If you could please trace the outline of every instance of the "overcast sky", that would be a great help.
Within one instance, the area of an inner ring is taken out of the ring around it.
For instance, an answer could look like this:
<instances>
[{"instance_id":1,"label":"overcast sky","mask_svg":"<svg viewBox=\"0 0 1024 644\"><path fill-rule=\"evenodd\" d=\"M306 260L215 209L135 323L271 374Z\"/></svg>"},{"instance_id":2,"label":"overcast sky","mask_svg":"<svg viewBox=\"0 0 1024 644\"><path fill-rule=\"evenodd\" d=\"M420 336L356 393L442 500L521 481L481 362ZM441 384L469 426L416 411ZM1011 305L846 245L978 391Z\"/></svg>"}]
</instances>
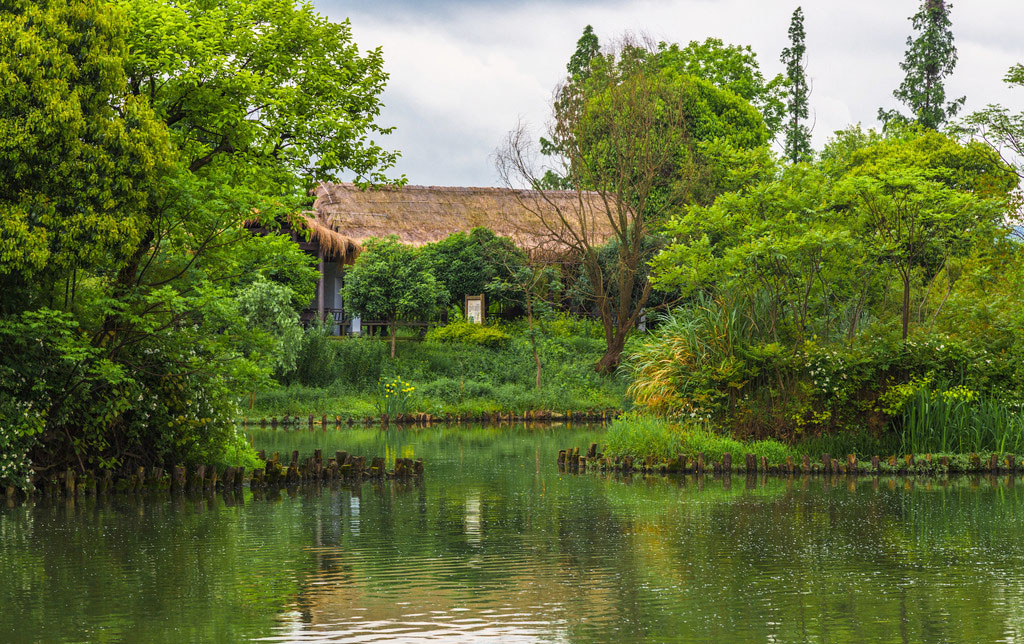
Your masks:
<instances>
[{"instance_id":1,"label":"overcast sky","mask_svg":"<svg viewBox=\"0 0 1024 644\"><path fill-rule=\"evenodd\" d=\"M550 0L543 2L444 0L312 0L321 13L335 20L350 18L356 42L363 50L381 46L389 79L380 124L398 129L380 142L402 154L398 169L414 185L499 186L492 157L504 135L522 119L540 134L548 119L552 89L564 77L566 64L584 27L591 23L603 44L627 31L648 33L657 40L682 43L714 36L733 44L750 45L756 52L763 72L769 77L782 71L778 53L788 44L787 29L797 2L774 0ZM832 132L856 122L875 127L878 107L896 107L891 91L903 80L900 64L918 0L804 0L814 142L819 149ZM962 0L953 3L952 20L960 62L946 85L947 97L967 96L967 112L995 102L1024 111L1024 88L1008 89L1001 79L1012 64L1024 61L1024 0Z\"/></svg>"}]
</instances>

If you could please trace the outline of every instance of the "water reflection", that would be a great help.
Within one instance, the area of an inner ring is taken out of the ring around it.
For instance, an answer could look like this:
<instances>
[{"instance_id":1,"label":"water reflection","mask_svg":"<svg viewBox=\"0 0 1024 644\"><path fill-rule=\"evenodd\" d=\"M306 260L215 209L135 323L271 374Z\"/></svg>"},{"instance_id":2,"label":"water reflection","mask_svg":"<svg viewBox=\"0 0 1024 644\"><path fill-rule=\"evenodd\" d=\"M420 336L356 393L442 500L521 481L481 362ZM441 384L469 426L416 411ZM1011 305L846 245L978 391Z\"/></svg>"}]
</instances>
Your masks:
<instances>
[{"instance_id":1,"label":"water reflection","mask_svg":"<svg viewBox=\"0 0 1024 644\"><path fill-rule=\"evenodd\" d=\"M553 461L559 445L590 443L600 430L453 429L420 430L265 433L252 437L259 447L277 452L320 450L424 458L427 465L423 484L368 483L353 489L335 485L239 494L199 496L119 496L73 502L45 501L0 512L0 642L40 641L557 642L777 641L794 642L964 642L1020 640L1024 604L1024 547L1017 536L1024 527L1024 489L1013 476L936 479L711 476L678 478L558 473Z\"/></svg>"}]
</instances>

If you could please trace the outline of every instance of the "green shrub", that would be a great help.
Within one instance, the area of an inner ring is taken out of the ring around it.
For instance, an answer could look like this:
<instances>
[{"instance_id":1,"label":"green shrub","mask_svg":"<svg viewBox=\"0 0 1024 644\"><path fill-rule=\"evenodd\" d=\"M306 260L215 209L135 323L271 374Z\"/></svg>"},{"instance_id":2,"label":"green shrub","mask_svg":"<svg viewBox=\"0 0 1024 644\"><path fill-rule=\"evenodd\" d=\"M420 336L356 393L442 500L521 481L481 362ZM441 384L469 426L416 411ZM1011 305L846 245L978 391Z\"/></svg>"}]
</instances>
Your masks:
<instances>
[{"instance_id":1,"label":"green shrub","mask_svg":"<svg viewBox=\"0 0 1024 644\"><path fill-rule=\"evenodd\" d=\"M336 385L342 385L359 390L368 390L378 382L382 376L383 367L388 359L388 344L374 338L354 337L352 338L333 338L331 343L334 354Z\"/></svg>"},{"instance_id":2,"label":"green shrub","mask_svg":"<svg viewBox=\"0 0 1024 644\"><path fill-rule=\"evenodd\" d=\"M435 399L450 404L456 404L468 399L489 398L494 395L494 388L489 383L472 380L461 381L455 378L441 378L425 384L420 390L421 395L425 398Z\"/></svg>"},{"instance_id":3,"label":"green shrub","mask_svg":"<svg viewBox=\"0 0 1024 644\"><path fill-rule=\"evenodd\" d=\"M337 377L339 372L335 357L335 352L329 335L329 327L317 324L312 324L303 331L297 347L295 364L294 368L284 373L278 374L278 380L284 384L291 384L295 383L310 386L326 386L332 383Z\"/></svg>"},{"instance_id":4,"label":"green shrub","mask_svg":"<svg viewBox=\"0 0 1024 644\"><path fill-rule=\"evenodd\" d=\"M439 342L455 343L455 342L485 347L494 349L507 348L511 341L511 335L496 326L477 324L465 321L456 321L445 326L432 329L427 335L427 339Z\"/></svg>"}]
</instances>

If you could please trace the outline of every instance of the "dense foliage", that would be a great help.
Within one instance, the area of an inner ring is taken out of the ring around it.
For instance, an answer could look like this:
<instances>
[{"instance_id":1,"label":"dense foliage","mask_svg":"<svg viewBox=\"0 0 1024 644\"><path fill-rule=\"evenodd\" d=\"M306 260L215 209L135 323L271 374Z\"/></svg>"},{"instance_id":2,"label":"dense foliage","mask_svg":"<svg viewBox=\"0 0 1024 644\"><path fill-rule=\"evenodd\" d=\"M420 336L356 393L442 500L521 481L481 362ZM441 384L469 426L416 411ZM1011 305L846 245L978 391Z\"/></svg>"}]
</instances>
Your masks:
<instances>
[{"instance_id":1,"label":"dense foliage","mask_svg":"<svg viewBox=\"0 0 1024 644\"><path fill-rule=\"evenodd\" d=\"M430 332L423 341L399 341L395 358L390 357L387 344L376 338L324 338L306 362L311 381L297 376L288 387L257 393L255 409L249 415L311 414L350 415L356 418L376 415L380 382L390 383L397 377L413 388L406 406L408 411L438 414L468 412L611 409L621 406L625 385L620 377L599 376L589 366L602 352L602 329L595 322L559 315L536 321L537 331L532 337L523 321L491 327L458 321ZM544 388L535 388L534 341L544 367Z\"/></svg>"},{"instance_id":2,"label":"dense foliage","mask_svg":"<svg viewBox=\"0 0 1024 644\"><path fill-rule=\"evenodd\" d=\"M456 232L440 241L425 245L422 251L424 258L432 273L447 292L445 308L456 307L462 309L465 296L485 294L497 295L491 298L491 303L500 304L514 312L521 299L513 293L493 292L489 287L496 280L502 280L519 270L525 262L525 255L510 239L498 236L488 229L477 227L468 233Z\"/></svg>"},{"instance_id":3,"label":"dense foliage","mask_svg":"<svg viewBox=\"0 0 1024 644\"><path fill-rule=\"evenodd\" d=\"M937 397L962 386L972 401L987 400L1002 408L1018 409L1024 397L1018 329L1023 314L1019 299L1009 295L1024 271L1022 248L1009 240L1005 216L1015 179L991 148L977 143L962 144L933 131L907 130L885 137L857 131L842 132L826 150L820 163L789 166L771 163L739 189L722 195L710 207L691 206L665 228L674 241L653 261L655 282L679 289L690 301L665 320L654 335L637 340L628 363L635 380L630 390L637 401L654 412L709 422L740 435L792 438L838 431L901 432L912 397L892 398L901 386L924 379Z\"/></svg>"},{"instance_id":4,"label":"dense foliage","mask_svg":"<svg viewBox=\"0 0 1024 644\"><path fill-rule=\"evenodd\" d=\"M29 485L30 466L47 476L64 467L99 470L139 466L244 461L249 453L233 425L240 395L268 382L272 369L288 369L295 359L294 314L312 295L316 273L294 243L275 235L253 237L242 225L249 219L272 219L305 206L310 181L335 178L346 167L363 179L379 179L395 157L371 143L384 78L379 52L359 53L346 24L332 24L316 14L308 3L278 0L177 3L152 0L7 2L0 9L0 72L3 76L0 116L0 340L4 349L0 358L0 484Z\"/></svg>"},{"instance_id":5,"label":"dense foliage","mask_svg":"<svg viewBox=\"0 0 1024 644\"><path fill-rule=\"evenodd\" d=\"M350 310L369 319L387 321L391 332L391 356L394 357L398 320L429 316L441 309L448 300L448 293L435 277L428 259L421 250L400 243L396 235L385 238L368 240L354 265L347 271L343 296Z\"/></svg>"}]
</instances>

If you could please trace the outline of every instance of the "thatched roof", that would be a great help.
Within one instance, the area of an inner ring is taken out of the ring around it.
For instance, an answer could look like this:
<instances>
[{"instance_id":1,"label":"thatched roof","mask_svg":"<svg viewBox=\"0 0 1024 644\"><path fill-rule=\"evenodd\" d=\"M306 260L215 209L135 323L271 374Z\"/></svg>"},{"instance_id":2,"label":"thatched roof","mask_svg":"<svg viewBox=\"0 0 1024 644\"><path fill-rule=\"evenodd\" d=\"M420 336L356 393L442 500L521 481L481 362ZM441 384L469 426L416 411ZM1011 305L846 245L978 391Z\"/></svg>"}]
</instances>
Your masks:
<instances>
[{"instance_id":1,"label":"thatched roof","mask_svg":"<svg viewBox=\"0 0 1024 644\"><path fill-rule=\"evenodd\" d=\"M289 222L294 230L309 229L310 242L318 244L325 257L337 262L347 264L353 263L361 250L359 243L355 240L339 231L334 229L325 221L320 218L316 212L304 213L298 217L291 217Z\"/></svg>"},{"instance_id":2,"label":"thatched roof","mask_svg":"<svg viewBox=\"0 0 1024 644\"><path fill-rule=\"evenodd\" d=\"M455 232L467 232L477 227L487 227L499 235L508 237L527 250L542 249L553 250L559 245L553 232L560 228L559 212L570 218L582 219L587 240L595 245L605 242L614 234L597 194L572 191L539 191L487 188L417 186L391 187L362 190L350 183L320 185L312 191L315 196L315 220L328 229L359 243L369 238L395 234L405 244L420 245L438 241Z\"/></svg>"}]
</instances>

